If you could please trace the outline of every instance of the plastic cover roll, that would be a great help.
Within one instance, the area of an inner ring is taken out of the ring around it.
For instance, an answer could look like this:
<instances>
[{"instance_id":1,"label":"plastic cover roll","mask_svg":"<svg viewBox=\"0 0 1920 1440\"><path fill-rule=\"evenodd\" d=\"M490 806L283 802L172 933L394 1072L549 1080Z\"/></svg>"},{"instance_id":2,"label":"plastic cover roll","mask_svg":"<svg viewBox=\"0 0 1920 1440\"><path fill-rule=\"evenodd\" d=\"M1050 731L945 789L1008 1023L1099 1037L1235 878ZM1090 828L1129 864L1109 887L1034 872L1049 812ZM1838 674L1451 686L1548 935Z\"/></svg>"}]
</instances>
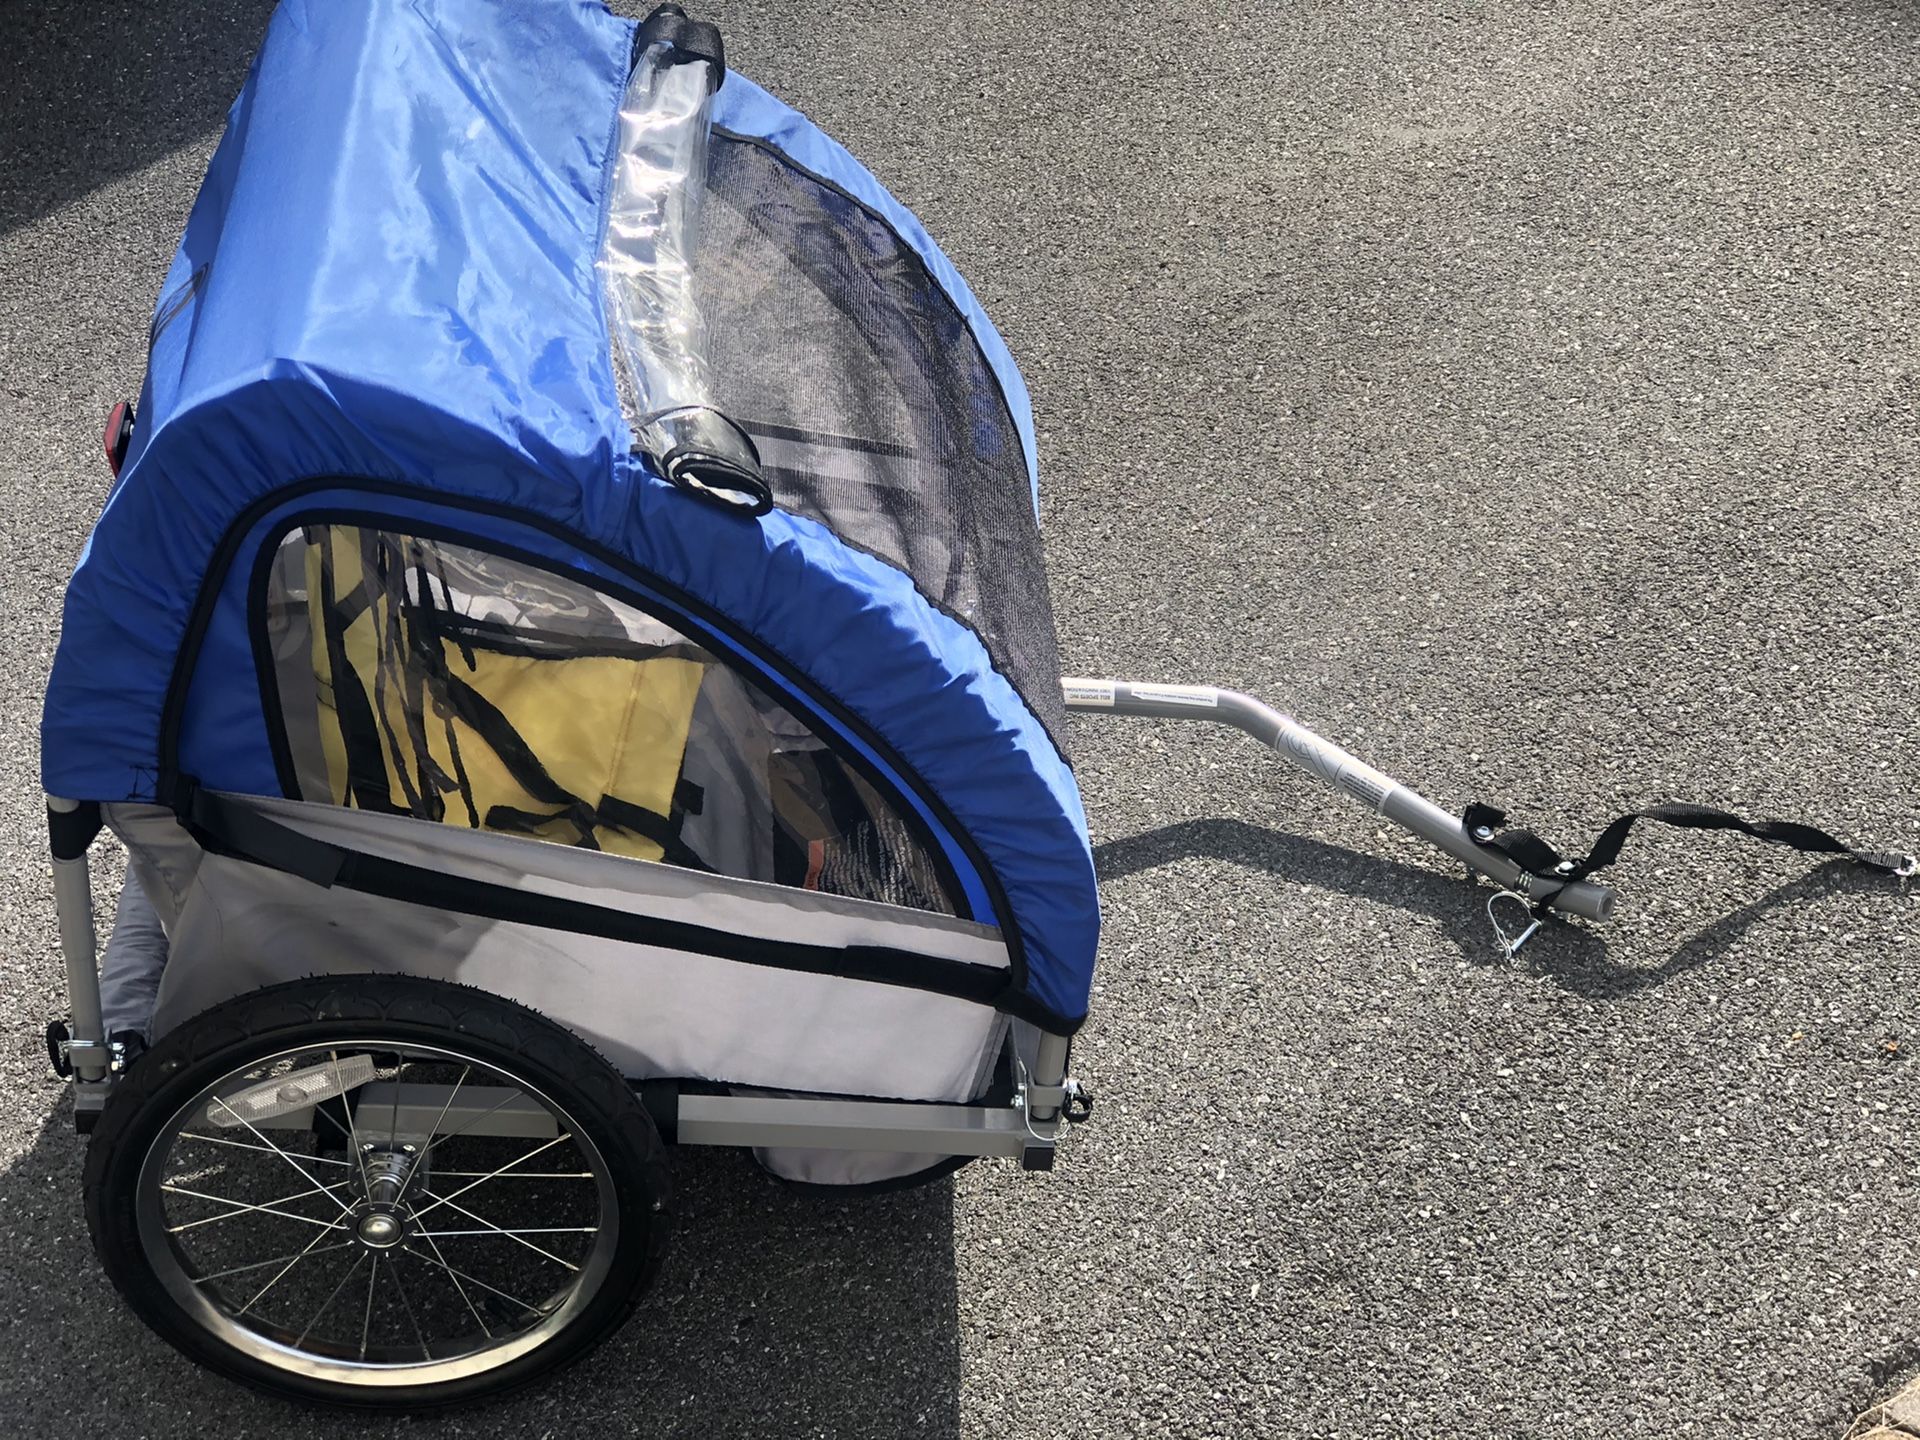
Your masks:
<instances>
[{"instance_id":1,"label":"plastic cover roll","mask_svg":"<svg viewBox=\"0 0 1920 1440\"><path fill-rule=\"evenodd\" d=\"M606 234L600 257L623 409L637 444L667 479L717 502L761 513L769 504L756 450L746 433L712 406L704 325L694 292L693 265L706 172L712 97L724 74L713 27L693 25L666 6L648 19L619 115L618 154L611 183ZM683 45L682 36L714 35L712 46Z\"/></svg>"}]
</instances>

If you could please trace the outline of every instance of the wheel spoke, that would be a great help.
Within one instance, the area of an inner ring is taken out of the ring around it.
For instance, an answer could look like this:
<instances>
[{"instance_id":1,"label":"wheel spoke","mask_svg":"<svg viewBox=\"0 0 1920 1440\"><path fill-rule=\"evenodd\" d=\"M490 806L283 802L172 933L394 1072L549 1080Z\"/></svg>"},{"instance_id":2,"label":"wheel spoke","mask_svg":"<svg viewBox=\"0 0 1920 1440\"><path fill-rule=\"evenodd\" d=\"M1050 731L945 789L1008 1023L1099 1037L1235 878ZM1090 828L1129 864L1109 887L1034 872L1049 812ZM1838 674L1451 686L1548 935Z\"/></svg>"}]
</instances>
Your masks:
<instances>
[{"instance_id":1,"label":"wheel spoke","mask_svg":"<svg viewBox=\"0 0 1920 1440\"><path fill-rule=\"evenodd\" d=\"M486 1224L485 1228L470 1230L440 1230L431 1232L421 1231L414 1233L423 1237L430 1234L436 1237L501 1235L511 1237L533 1234L598 1234L599 1226L569 1227L523 1228L510 1229Z\"/></svg>"},{"instance_id":2,"label":"wheel spoke","mask_svg":"<svg viewBox=\"0 0 1920 1440\"><path fill-rule=\"evenodd\" d=\"M396 1066L392 1083L393 1087L389 1137L389 1144L394 1147L398 1147L398 1120L401 1092L401 1081L406 1065L405 1056L400 1056L400 1063Z\"/></svg>"},{"instance_id":3,"label":"wheel spoke","mask_svg":"<svg viewBox=\"0 0 1920 1440\"><path fill-rule=\"evenodd\" d=\"M507 1236L547 1259L577 1273L580 1267L526 1240L519 1238L521 1234L538 1233L582 1233L577 1231L542 1231L536 1230L510 1231L496 1225L482 1216L448 1199L443 1200L430 1190L423 1187L423 1193L430 1198L448 1204L449 1208L481 1224L486 1230L473 1232L459 1231L436 1232L444 1235L461 1234L499 1233ZM416 1211L414 1217L416 1221L423 1211Z\"/></svg>"},{"instance_id":4,"label":"wheel spoke","mask_svg":"<svg viewBox=\"0 0 1920 1440\"><path fill-rule=\"evenodd\" d=\"M365 1153L358 1142L355 1108L348 1095L340 1070L337 1050L329 1050L328 1055L333 1067L336 1085L340 1091L338 1098L347 1116L347 1129L354 1163L357 1167L363 1193L368 1190Z\"/></svg>"},{"instance_id":5,"label":"wheel spoke","mask_svg":"<svg viewBox=\"0 0 1920 1440\"><path fill-rule=\"evenodd\" d=\"M381 1257L377 1252L374 1257L374 1262L369 1268L369 1278L358 1357L364 1363L368 1349L370 1325L377 1280L380 1268L379 1261Z\"/></svg>"},{"instance_id":6,"label":"wheel spoke","mask_svg":"<svg viewBox=\"0 0 1920 1440\"><path fill-rule=\"evenodd\" d=\"M237 1207L220 1214L168 1227L168 1233L175 1234L249 1213L263 1213L337 1229L341 1222L321 1219L275 1208L289 1201L313 1195L326 1194L332 1199L331 1191L352 1181L343 1181L338 1185L317 1187L266 1202L247 1204L224 1197L204 1193L170 1183L163 1183L159 1188L164 1192Z\"/></svg>"},{"instance_id":7,"label":"wheel spoke","mask_svg":"<svg viewBox=\"0 0 1920 1440\"><path fill-rule=\"evenodd\" d=\"M427 1142L416 1162L405 1174L395 1197L396 1204L403 1198L415 1175L421 1170L423 1161L433 1148L433 1136L439 1129L466 1079L471 1074L472 1066L467 1064L453 1087L427 1138Z\"/></svg>"},{"instance_id":8,"label":"wheel spoke","mask_svg":"<svg viewBox=\"0 0 1920 1440\"><path fill-rule=\"evenodd\" d=\"M382 1257L386 1264L388 1273L405 1310L425 1360L433 1359L432 1350L424 1335L415 1312L400 1276L399 1269L394 1263L390 1254Z\"/></svg>"},{"instance_id":9,"label":"wheel spoke","mask_svg":"<svg viewBox=\"0 0 1920 1440\"><path fill-rule=\"evenodd\" d=\"M346 1273L307 1323L294 1342L295 1349L303 1344L312 1330L351 1280L361 1264L371 1252L362 1250Z\"/></svg>"},{"instance_id":10,"label":"wheel spoke","mask_svg":"<svg viewBox=\"0 0 1920 1440\"><path fill-rule=\"evenodd\" d=\"M303 1259L312 1253L328 1232L323 1232L311 1241L303 1250L287 1261L286 1265L269 1280L236 1314L236 1318L242 1317L268 1293L273 1287ZM339 1229L345 1226L334 1226L329 1229ZM341 1244L353 1243L349 1241Z\"/></svg>"},{"instance_id":11,"label":"wheel spoke","mask_svg":"<svg viewBox=\"0 0 1920 1440\"><path fill-rule=\"evenodd\" d=\"M548 1312L479 1279L456 1269L442 1259L425 1256L404 1245L400 1248L407 1254L426 1263L433 1264L459 1279L507 1300L533 1315L544 1315Z\"/></svg>"},{"instance_id":12,"label":"wheel spoke","mask_svg":"<svg viewBox=\"0 0 1920 1440\"><path fill-rule=\"evenodd\" d=\"M292 1155L280 1147L274 1145L270 1140L219 1096L214 1096L215 1102L232 1115L268 1148L278 1155L310 1184L314 1177L299 1166ZM344 1213L349 1213L351 1209L328 1189L327 1192Z\"/></svg>"},{"instance_id":13,"label":"wheel spoke","mask_svg":"<svg viewBox=\"0 0 1920 1440\"><path fill-rule=\"evenodd\" d=\"M423 1232L422 1236L434 1252L440 1267L448 1273L454 1287L489 1341L494 1338L491 1331L461 1284L458 1272L446 1263L432 1235Z\"/></svg>"},{"instance_id":14,"label":"wheel spoke","mask_svg":"<svg viewBox=\"0 0 1920 1440\"><path fill-rule=\"evenodd\" d=\"M176 1138L263 1153L272 1153L269 1147L249 1144L239 1141L182 1131ZM323 1156L300 1155L296 1157L300 1162L341 1166L350 1166L350 1162Z\"/></svg>"},{"instance_id":15,"label":"wheel spoke","mask_svg":"<svg viewBox=\"0 0 1920 1440\"><path fill-rule=\"evenodd\" d=\"M228 1268L210 1275L191 1277L191 1283L197 1286L207 1284L234 1275L263 1268L307 1255L317 1255L347 1247L355 1242L348 1240L316 1250L307 1250Z\"/></svg>"},{"instance_id":16,"label":"wheel spoke","mask_svg":"<svg viewBox=\"0 0 1920 1440\"><path fill-rule=\"evenodd\" d=\"M507 1171L555 1146L572 1138L571 1132L564 1132L493 1171L486 1174L444 1197L438 1197L430 1204L414 1212L414 1220L426 1214Z\"/></svg>"},{"instance_id":17,"label":"wheel spoke","mask_svg":"<svg viewBox=\"0 0 1920 1440\"><path fill-rule=\"evenodd\" d=\"M422 1150L420 1158L424 1160L438 1146L467 1132L474 1126L492 1115L523 1094L522 1090L516 1088L509 1091L508 1095L485 1111L464 1123L460 1128L446 1135L432 1139Z\"/></svg>"}]
</instances>

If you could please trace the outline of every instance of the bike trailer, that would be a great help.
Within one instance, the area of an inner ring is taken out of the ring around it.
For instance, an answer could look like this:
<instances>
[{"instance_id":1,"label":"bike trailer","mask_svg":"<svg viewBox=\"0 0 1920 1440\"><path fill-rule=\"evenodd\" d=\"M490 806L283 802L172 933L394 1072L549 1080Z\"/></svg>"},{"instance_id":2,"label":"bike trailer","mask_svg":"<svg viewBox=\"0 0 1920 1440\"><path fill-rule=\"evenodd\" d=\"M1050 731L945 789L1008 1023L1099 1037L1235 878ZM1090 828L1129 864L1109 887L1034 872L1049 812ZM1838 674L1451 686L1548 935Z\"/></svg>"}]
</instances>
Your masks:
<instances>
[{"instance_id":1,"label":"bike trailer","mask_svg":"<svg viewBox=\"0 0 1920 1440\"><path fill-rule=\"evenodd\" d=\"M724 63L717 33L668 5L636 24L591 1L283 0L229 119L154 312L146 381L105 437L117 480L71 581L45 709L42 758L73 1017L49 1031L89 1144L87 1212L106 1269L141 1316L195 1359L258 1387L322 1403L431 1407L502 1393L582 1353L626 1317L660 1264L670 1211L664 1143L746 1146L788 1181L844 1187L912 1183L983 1155L1049 1168L1061 1127L1091 1103L1066 1070L1069 1039L1087 1014L1099 910L1085 818L1062 744L1065 710L1229 721L1497 879L1510 902L1604 919L1613 898L1579 867L1499 835L1496 813L1453 817L1254 700L1209 687L1062 680L1037 522L1033 420L1020 375L968 288L913 217L838 144ZM103 825L124 840L133 877L114 945L157 936L101 988L85 854Z\"/></svg>"}]
</instances>

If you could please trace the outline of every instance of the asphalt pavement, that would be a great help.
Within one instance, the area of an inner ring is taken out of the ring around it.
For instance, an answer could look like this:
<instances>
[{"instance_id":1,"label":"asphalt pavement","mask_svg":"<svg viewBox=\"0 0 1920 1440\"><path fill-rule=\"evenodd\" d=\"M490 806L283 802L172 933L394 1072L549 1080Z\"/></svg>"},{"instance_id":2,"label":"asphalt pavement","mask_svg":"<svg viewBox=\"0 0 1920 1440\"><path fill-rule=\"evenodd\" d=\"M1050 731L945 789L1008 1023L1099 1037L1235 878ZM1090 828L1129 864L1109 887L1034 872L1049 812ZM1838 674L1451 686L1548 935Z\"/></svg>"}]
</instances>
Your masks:
<instances>
[{"instance_id":1,"label":"asphalt pavement","mask_svg":"<svg viewBox=\"0 0 1920 1440\"><path fill-rule=\"evenodd\" d=\"M1622 911L1605 929L1553 924L1511 965L1493 954L1482 888L1236 738L1163 723L1074 720L1071 739L1105 881L1104 967L1075 1065L1100 1098L1050 1176L982 1164L933 1189L869 1201L797 1197L725 1154L681 1158L685 1220L660 1290L586 1365L529 1396L465 1418L371 1424L294 1413L197 1372L138 1326L99 1276L79 1208L80 1143L41 1055L40 1025L63 1006L37 796L37 716L66 577L106 489L96 436L110 402L137 389L152 298L268 6L222 0L132 6L10 0L0 20L0 968L0 1433L24 1436L799 1436L1828 1437L1919 1367L1920 911L1894 883L1726 838L1646 833L1617 869ZM729 58L837 135L925 220L996 318L1033 389L1062 650L1077 673L1230 684L1268 697L1445 805L1489 799L1570 846L1639 803L1682 798L1813 820L1880 847L1920 848L1914 708L1920 437L1920 11L1904 1L1193 4L725 5Z\"/></svg>"}]
</instances>

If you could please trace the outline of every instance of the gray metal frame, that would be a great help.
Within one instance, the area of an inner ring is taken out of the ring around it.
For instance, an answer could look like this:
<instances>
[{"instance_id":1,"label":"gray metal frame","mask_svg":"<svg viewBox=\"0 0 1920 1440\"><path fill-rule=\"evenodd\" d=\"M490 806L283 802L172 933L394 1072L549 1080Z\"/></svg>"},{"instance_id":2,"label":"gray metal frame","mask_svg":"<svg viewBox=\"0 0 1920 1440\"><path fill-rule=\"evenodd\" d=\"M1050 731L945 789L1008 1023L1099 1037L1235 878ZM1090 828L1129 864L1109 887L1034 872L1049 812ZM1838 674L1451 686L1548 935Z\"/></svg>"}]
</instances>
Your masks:
<instances>
[{"instance_id":1,"label":"gray metal frame","mask_svg":"<svg viewBox=\"0 0 1920 1440\"><path fill-rule=\"evenodd\" d=\"M98 943L87 854L51 861L56 914L68 982L71 1037L65 1048L74 1083L76 1125L89 1129L92 1118L104 1107L112 1079L112 1056L104 1033L98 967ZM81 809L80 802L48 795L46 800L49 813L67 815Z\"/></svg>"}]
</instances>

